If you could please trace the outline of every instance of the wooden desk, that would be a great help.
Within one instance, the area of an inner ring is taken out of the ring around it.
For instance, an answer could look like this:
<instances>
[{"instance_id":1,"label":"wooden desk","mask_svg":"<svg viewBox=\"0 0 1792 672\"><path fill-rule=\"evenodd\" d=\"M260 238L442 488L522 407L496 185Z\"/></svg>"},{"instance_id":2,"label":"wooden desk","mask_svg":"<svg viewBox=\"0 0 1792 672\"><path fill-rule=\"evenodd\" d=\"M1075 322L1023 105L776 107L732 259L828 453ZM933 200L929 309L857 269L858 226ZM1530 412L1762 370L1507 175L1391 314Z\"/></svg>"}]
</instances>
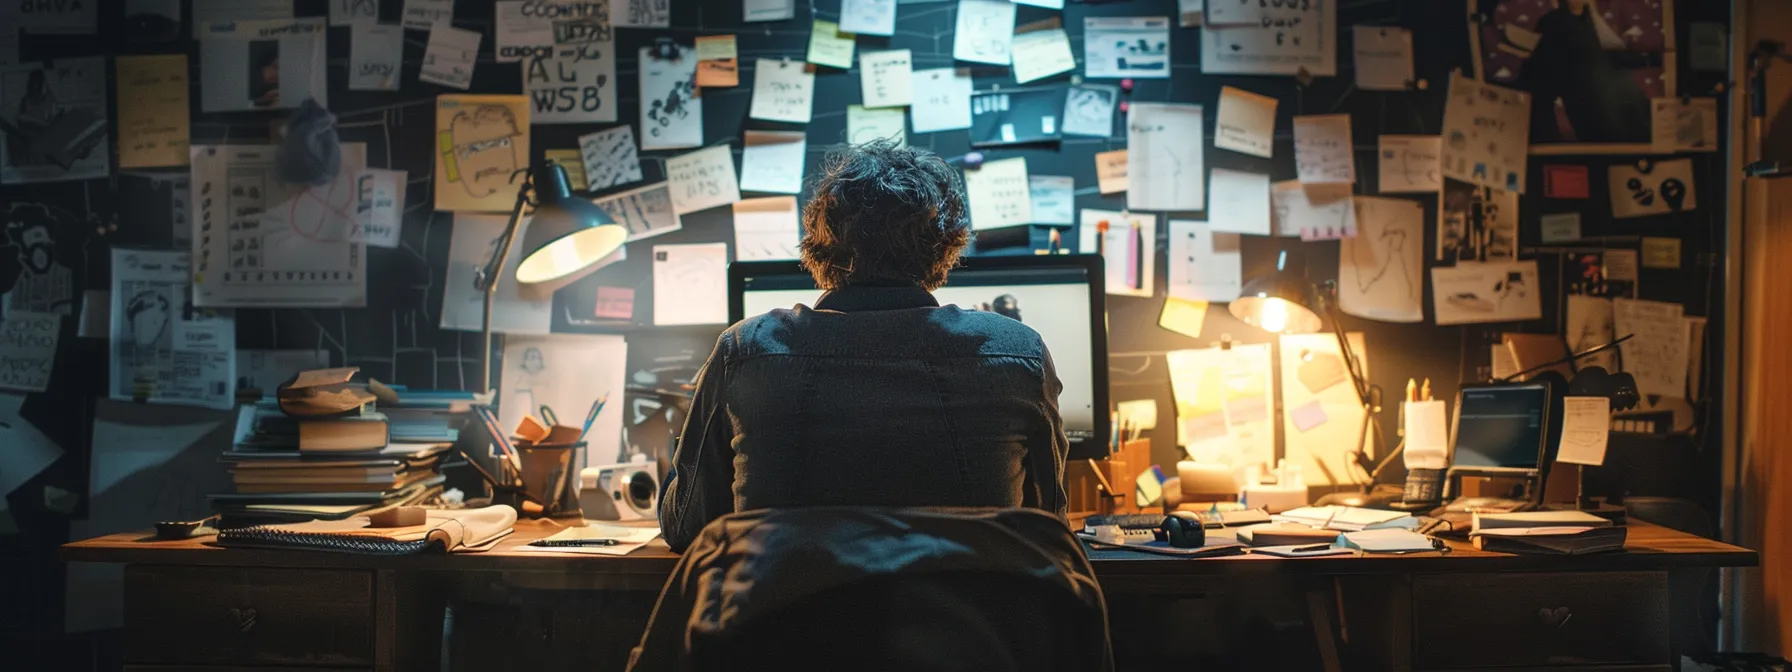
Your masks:
<instances>
[{"instance_id":1,"label":"wooden desk","mask_svg":"<svg viewBox=\"0 0 1792 672\"><path fill-rule=\"evenodd\" d=\"M246 666L397 670L434 669L523 669L575 665L588 669L620 669L677 557L658 542L624 557L518 552L515 547L559 529L548 523L524 521L516 533L488 553L445 556L376 557L272 550L222 549L197 540L158 543L143 533L116 534L64 545L66 561L125 563L126 659L133 670L217 669ZM1574 557L1489 554L1457 541L1449 554L1281 559L1250 555L1198 560L1154 556L1119 559L1100 554L1092 561L1110 605L1118 656L1156 665L1168 654L1141 654L1130 644L1146 630L1175 627L1175 619L1130 611L1147 601L1194 601L1226 610L1252 610L1274 596L1305 597L1305 613L1324 636L1316 644L1322 658L1348 668L1401 670L1608 664L1613 669L1665 669L1674 654L1669 608L1675 588L1701 580L1710 568L1755 565L1755 552L1637 521L1631 524L1626 553ZM1180 645L1201 633L1172 631Z\"/></svg>"}]
</instances>

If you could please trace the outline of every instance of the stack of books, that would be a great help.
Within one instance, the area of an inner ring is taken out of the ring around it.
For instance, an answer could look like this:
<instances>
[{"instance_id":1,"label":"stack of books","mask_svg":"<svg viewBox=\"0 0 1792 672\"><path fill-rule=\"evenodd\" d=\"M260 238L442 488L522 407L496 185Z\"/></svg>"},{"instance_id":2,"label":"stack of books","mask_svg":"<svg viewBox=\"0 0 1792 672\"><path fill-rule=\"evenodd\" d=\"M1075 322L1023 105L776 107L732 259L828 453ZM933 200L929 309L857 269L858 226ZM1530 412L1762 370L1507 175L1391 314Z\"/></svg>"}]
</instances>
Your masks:
<instances>
[{"instance_id":1,"label":"stack of books","mask_svg":"<svg viewBox=\"0 0 1792 672\"><path fill-rule=\"evenodd\" d=\"M1470 537L1477 549L1494 552L1529 554L1573 555L1622 550L1627 536L1626 528L1609 519L1579 511L1539 511L1535 512L1475 514Z\"/></svg>"},{"instance_id":2,"label":"stack of books","mask_svg":"<svg viewBox=\"0 0 1792 672\"><path fill-rule=\"evenodd\" d=\"M212 496L213 505L230 525L318 519L339 519L389 507L420 503L442 492L442 467L477 399L472 393L421 391L352 380L355 368L308 371L281 387L276 397L264 398L241 407L234 446L220 457L230 470L235 492Z\"/></svg>"}]
</instances>

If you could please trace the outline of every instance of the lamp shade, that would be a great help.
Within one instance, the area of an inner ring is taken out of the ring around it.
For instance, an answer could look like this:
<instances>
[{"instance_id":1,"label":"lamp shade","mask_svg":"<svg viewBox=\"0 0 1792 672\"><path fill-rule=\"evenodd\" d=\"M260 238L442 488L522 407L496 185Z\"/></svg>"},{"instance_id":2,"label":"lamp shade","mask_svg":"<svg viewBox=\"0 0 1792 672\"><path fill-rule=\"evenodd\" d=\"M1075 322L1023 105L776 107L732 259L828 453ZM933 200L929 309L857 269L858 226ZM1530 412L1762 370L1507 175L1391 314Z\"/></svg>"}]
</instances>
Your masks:
<instances>
[{"instance_id":1,"label":"lamp shade","mask_svg":"<svg viewBox=\"0 0 1792 672\"><path fill-rule=\"evenodd\" d=\"M1304 278L1286 269L1287 252L1283 250L1278 258L1276 270L1272 273L1254 278L1245 284L1239 298L1230 303L1229 310L1234 317L1246 323L1272 332L1297 334L1318 332L1322 327L1321 319L1310 306L1310 287Z\"/></svg>"},{"instance_id":2,"label":"lamp shade","mask_svg":"<svg viewBox=\"0 0 1792 672\"><path fill-rule=\"evenodd\" d=\"M547 161L531 170L537 203L522 242L523 257L516 270L516 279L523 286L557 285L563 286L596 269L599 262L612 254L626 242L628 231L594 203L572 196L568 178L563 167Z\"/></svg>"}]
</instances>

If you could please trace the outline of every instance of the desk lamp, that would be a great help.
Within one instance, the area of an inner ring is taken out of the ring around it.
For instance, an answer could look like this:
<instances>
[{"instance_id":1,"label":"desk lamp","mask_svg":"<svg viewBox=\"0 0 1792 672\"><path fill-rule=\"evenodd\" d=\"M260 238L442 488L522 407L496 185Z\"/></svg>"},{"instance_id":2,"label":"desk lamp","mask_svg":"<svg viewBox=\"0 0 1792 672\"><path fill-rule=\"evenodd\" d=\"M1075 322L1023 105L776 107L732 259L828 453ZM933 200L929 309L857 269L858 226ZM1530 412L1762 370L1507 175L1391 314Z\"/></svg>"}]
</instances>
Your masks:
<instances>
[{"instance_id":1,"label":"desk lamp","mask_svg":"<svg viewBox=\"0 0 1792 672\"><path fill-rule=\"evenodd\" d=\"M628 230L591 202L573 196L567 174L561 166L552 162L543 162L526 171L529 175L521 186L506 229L489 261L475 273L475 288L483 293L483 342L481 378L481 392L491 390L492 310L499 279L527 207L532 205L533 213L523 240L525 253L515 272L518 283L525 288L550 291L575 281L597 268L598 262L616 251L627 240Z\"/></svg>"}]
</instances>

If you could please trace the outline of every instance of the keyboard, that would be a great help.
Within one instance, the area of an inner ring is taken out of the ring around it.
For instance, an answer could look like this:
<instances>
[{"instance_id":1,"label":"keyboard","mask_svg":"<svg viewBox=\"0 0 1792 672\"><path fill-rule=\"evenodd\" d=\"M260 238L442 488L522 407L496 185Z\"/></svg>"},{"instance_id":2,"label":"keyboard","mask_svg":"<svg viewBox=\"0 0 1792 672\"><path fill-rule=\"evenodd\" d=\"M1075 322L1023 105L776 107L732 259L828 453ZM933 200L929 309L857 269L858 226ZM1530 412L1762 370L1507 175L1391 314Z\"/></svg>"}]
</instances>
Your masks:
<instances>
[{"instance_id":1,"label":"keyboard","mask_svg":"<svg viewBox=\"0 0 1792 672\"><path fill-rule=\"evenodd\" d=\"M1530 508L1530 502L1512 499L1488 497L1463 497L1452 501L1437 510L1441 513L1505 512L1514 512Z\"/></svg>"}]
</instances>

